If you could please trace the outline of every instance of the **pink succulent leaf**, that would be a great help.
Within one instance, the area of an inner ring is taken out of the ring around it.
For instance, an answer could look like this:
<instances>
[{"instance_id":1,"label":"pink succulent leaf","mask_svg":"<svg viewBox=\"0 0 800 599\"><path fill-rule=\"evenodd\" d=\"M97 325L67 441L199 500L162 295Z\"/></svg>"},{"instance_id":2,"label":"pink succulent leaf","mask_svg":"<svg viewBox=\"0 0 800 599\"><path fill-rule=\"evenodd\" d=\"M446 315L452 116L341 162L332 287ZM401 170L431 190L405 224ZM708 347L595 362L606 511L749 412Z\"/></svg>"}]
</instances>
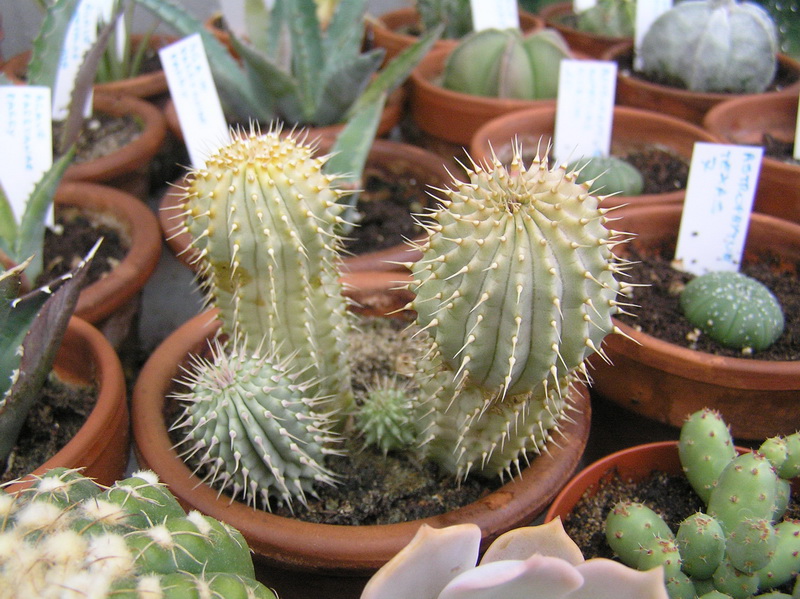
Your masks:
<instances>
[{"instance_id":1,"label":"pink succulent leaf","mask_svg":"<svg viewBox=\"0 0 800 599\"><path fill-rule=\"evenodd\" d=\"M573 565L581 564L584 560L580 549L564 530L561 518L557 518L543 525L521 527L507 532L498 537L489 547L481 560L481 565L503 560L524 560L537 553L542 555L561 558Z\"/></svg>"},{"instance_id":2,"label":"pink succulent leaf","mask_svg":"<svg viewBox=\"0 0 800 599\"><path fill-rule=\"evenodd\" d=\"M361 595L362 599L436 599L451 580L464 572L475 568L477 562L481 535L480 528L473 524L461 524L439 529L422 524L411 542L375 573L369 581Z\"/></svg>"},{"instance_id":3,"label":"pink succulent leaf","mask_svg":"<svg viewBox=\"0 0 800 599\"><path fill-rule=\"evenodd\" d=\"M525 560L508 560L491 562L468 571L453 579L441 593L438 599L496 599L500 597L504 599L559 599L570 597L572 592L581 587L583 579L575 567L562 559L536 554Z\"/></svg>"},{"instance_id":4,"label":"pink succulent leaf","mask_svg":"<svg viewBox=\"0 0 800 599\"><path fill-rule=\"evenodd\" d=\"M669 599L664 580L663 570L661 566L645 571L639 571L612 560L601 558L593 558L579 565L576 569L583 575L584 583L582 587L569 595L567 599Z\"/></svg>"}]
</instances>

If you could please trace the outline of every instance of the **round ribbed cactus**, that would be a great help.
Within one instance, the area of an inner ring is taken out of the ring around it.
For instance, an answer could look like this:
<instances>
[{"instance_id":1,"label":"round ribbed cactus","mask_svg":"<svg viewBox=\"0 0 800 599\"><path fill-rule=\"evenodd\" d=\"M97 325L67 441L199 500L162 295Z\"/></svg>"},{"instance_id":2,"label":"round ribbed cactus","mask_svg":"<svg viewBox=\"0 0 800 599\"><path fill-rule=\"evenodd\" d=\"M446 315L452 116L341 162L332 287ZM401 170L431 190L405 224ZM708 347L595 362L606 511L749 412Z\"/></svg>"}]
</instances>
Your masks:
<instances>
[{"instance_id":1,"label":"round ribbed cactus","mask_svg":"<svg viewBox=\"0 0 800 599\"><path fill-rule=\"evenodd\" d=\"M633 37L635 25L636 3L632 0L600 0L592 6L577 14L576 28L584 32L614 37Z\"/></svg>"},{"instance_id":2,"label":"round ribbed cactus","mask_svg":"<svg viewBox=\"0 0 800 599\"><path fill-rule=\"evenodd\" d=\"M777 68L778 37L775 25L768 13L757 4L732 0L689 0L679 3L656 19L643 37L639 53L644 73L666 83L681 86L692 91L703 92L757 93L764 91L773 81Z\"/></svg>"},{"instance_id":3,"label":"round ribbed cactus","mask_svg":"<svg viewBox=\"0 0 800 599\"><path fill-rule=\"evenodd\" d=\"M152 472L143 470L105 490L76 471L61 468L48 471L30 487L14 496L0 490L0 594L9 598L40 599L74 597L147 599L158 596L166 599L186 597L224 597L234 599L276 599L275 595L254 579L254 569L248 546L239 532L225 524L194 511L187 514Z\"/></svg>"},{"instance_id":4,"label":"round ribbed cactus","mask_svg":"<svg viewBox=\"0 0 800 599\"><path fill-rule=\"evenodd\" d=\"M566 168L579 173L577 183L589 183L591 193L607 195L617 194L624 196L631 196L640 195L644 186L644 180L640 171L630 163L620 158L613 156L599 156L588 159L582 158L568 164Z\"/></svg>"},{"instance_id":5,"label":"round ribbed cactus","mask_svg":"<svg viewBox=\"0 0 800 599\"><path fill-rule=\"evenodd\" d=\"M410 394L408 388L395 380L386 378L368 389L357 412L355 422L356 428L364 437L365 444L377 447L385 454L393 450L407 449L416 443L418 431L413 414L414 399Z\"/></svg>"},{"instance_id":6,"label":"round ribbed cactus","mask_svg":"<svg viewBox=\"0 0 800 599\"><path fill-rule=\"evenodd\" d=\"M767 348L778 339L784 328L784 316L779 302L767 287L758 281L741 273L720 271L707 273L691 280L680 294L680 305L685 315L690 322L720 344L729 347L759 351Z\"/></svg>"},{"instance_id":7,"label":"round ribbed cactus","mask_svg":"<svg viewBox=\"0 0 800 599\"><path fill-rule=\"evenodd\" d=\"M519 146L507 168L498 160L469 170L467 182L454 181L453 189L444 189L440 207L427 216L424 225L431 235L421 247L422 257L412 268L416 297L410 306L416 311L418 324L429 333L434 347L421 396L431 401L422 406L427 424L427 450L452 471L464 473L474 469L500 473L519 469L527 451L539 451L562 418L570 383L583 374L585 358L599 349L605 335L615 329L610 317L620 309L616 298L621 288L615 277L618 266L611 251L617 233L606 228L605 212L585 185L575 183L576 173L557 167L550 169L546 159L537 157L527 169L523 163Z\"/></svg>"},{"instance_id":8,"label":"round ribbed cactus","mask_svg":"<svg viewBox=\"0 0 800 599\"><path fill-rule=\"evenodd\" d=\"M443 87L457 92L488 97L526 99L530 100L555 98L557 94L560 63L561 59L570 57L569 47L559 33L551 29L540 30L524 36L518 29L488 29L474 32L465 37L447 58L442 80Z\"/></svg>"}]
</instances>

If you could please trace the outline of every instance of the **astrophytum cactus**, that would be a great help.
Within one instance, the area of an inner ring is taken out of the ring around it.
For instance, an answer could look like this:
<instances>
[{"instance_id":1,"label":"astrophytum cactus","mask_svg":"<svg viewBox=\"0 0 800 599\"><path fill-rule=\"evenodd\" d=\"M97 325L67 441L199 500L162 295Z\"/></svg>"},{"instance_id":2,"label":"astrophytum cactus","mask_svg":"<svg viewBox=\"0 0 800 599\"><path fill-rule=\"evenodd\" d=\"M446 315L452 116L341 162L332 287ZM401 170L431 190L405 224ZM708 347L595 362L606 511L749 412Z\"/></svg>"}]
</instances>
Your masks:
<instances>
[{"instance_id":1,"label":"astrophytum cactus","mask_svg":"<svg viewBox=\"0 0 800 599\"><path fill-rule=\"evenodd\" d=\"M426 428L425 451L450 471L464 475L475 469L489 475L518 472L529 451L540 452L568 409L570 385L585 374L584 360L599 349L604 336L616 329L610 317L618 311L621 286L615 277L620 267L611 250L622 237L606 227L606 210L599 207L600 199L588 193L589 184L576 184L576 174L561 167L550 168L546 159L537 156L528 168L522 163L520 147L515 147L513 160L506 167L495 158L491 164L472 165L466 183L454 179L452 189L442 189L441 207L426 215L425 226L430 236L421 246L422 258L411 266L414 280L410 288L418 294L411 305L418 313L418 324L429 333L433 346L421 396Z\"/></svg>"},{"instance_id":2,"label":"astrophytum cactus","mask_svg":"<svg viewBox=\"0 0 800 599\"><path fill-rule=\"evenodd\" d=\"M633 0L599 0L596 4L578 13L577 17L576 28L581 31L594 34L616 37L633 37L635 32L636 4Z\"/></svg>"}]
</instances>

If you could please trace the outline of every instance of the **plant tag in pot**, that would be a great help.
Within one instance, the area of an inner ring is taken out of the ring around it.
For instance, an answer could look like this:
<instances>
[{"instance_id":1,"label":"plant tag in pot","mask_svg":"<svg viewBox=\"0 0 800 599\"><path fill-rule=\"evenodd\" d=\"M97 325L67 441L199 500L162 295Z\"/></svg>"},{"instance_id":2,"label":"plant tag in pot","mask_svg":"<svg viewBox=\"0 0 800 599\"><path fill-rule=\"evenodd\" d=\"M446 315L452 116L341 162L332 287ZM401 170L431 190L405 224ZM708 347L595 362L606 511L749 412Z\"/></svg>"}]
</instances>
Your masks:
<instances>
[{"instance_id":1,"label":"plant tag in pot","mask_svg":"<svg viewBox=\"0 0 800 599\"><path fill-rule=\"evenodd\" d=\"M501 29L520 28L518 8L516 1L510 0L470 0L474 29L478 31L486 29Z\"/></svg>"},{"instance_id":2,"label":"plant tag in pot","mask_svg":"<svg viewBox=\"0 0 800 599\"><path fill-rule=\"evenodd\" d=\"M4 158L0 163L0 182L18 220L25 210L25 203L33 190L35 185L51 166L53 157L51 107L51 89L45 86L10 86L0 86L0 145L4 150ZM46 223L53 224L52 207Z\"/></svg>"},{"instance_id":3,"label":"plant tag in pot","mask_svg":"<svg viewBox=\"0 0 800 599\"><path fill-rule=\"evenodd\" d=\"M698 275L716 271L739 271L764 147L705 143L698 142L694 146L677 244L674 267Z\"/></svg>"},{"instance_id":4,"label":"plant tag in pot","mask_svg":"<svg viewBox=\"0 0 800 599\"><path fill-rule=\"evenodd\" d=\"M229 141L229 132L200 34L193 34L160 50L159 54L187 147L192 165L196 169L202 167L207 156L218 147Z\"/></svg>"}]
</instances>

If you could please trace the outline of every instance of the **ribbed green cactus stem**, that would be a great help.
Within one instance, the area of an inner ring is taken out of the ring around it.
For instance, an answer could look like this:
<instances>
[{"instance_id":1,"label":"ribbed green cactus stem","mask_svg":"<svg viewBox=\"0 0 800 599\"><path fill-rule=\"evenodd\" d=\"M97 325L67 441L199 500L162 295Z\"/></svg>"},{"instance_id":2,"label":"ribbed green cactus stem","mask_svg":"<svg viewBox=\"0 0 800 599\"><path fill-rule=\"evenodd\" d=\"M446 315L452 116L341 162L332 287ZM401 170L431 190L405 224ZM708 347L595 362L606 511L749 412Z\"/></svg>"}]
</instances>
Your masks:
<instances>
[{"instance_id":1,"label":"ribbed green cactus stem","mask_svg":"<svg viewBox=\"0 0 800 599\"><path fill-rule=\"evenodd\" d=\"M735 446L727 424L723 420L719 412L706 408L695 412L686 419L681 428L678 450L683 471L693 488L704 502L707 502L718 477L731 460L736 456Z\"/></svg>"},{"instance_id":2,"label":"ribbed green cactus stem","mask_svg":"<svg viewBox=\"0 0 800 599\"><path fill-rule=\"evenodd\" d=\"M282 356L294 355L295 367L307 381L314 381L319 394L331 396L331 407L345 414L352 401L346 343L349 321L338 273L340 239L336 233L343 207L337 202L346 192L336 188L338 176L322 173L327 156L316 157L313 144L306 144L299 133L285 134L275 127L262 135L259 131L234 132L232 142L218 149L206 162L206 166L189 174L183 208L187 230L191 233L209 306L218 308L223 332L252 349L265 342L274 344Z\"/></svg>"}]
</instances>

